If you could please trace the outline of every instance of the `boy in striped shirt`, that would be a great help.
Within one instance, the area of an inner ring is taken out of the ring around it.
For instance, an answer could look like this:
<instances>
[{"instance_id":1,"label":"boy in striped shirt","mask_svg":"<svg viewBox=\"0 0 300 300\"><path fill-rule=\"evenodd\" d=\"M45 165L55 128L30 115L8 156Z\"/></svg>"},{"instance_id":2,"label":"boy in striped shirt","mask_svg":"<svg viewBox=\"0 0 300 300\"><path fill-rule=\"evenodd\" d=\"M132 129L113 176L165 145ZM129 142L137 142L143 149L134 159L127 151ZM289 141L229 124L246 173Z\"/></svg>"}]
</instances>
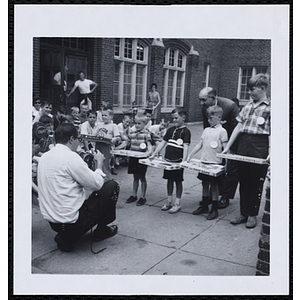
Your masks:
<instances>
[{"instance_id":1,"label":"boy in striped shirt","mask_svg":"<svg viewBox=\"0 0 300 300\"><path fill-rule=\"evenodd\" d=\"M139 112L135 117L135 126L129 130L128 138L130 142L130 150L134 151L145 152L149 155L152 151L151 138L150 132L144 128L148 120L145 114ZM139 206L143 205L147 202L145 197L147 188L147 183L145 175L147 170L147 166L138 163L138 158L130 157L129 162L128 170L128 174L133 174L134 179L133 184L133 195L127 199L126 203L131 203L137 200L137 194L139 185L139 181L141 181L141 198L137 201L136 205Z\"/></svg>"}]
</instances>

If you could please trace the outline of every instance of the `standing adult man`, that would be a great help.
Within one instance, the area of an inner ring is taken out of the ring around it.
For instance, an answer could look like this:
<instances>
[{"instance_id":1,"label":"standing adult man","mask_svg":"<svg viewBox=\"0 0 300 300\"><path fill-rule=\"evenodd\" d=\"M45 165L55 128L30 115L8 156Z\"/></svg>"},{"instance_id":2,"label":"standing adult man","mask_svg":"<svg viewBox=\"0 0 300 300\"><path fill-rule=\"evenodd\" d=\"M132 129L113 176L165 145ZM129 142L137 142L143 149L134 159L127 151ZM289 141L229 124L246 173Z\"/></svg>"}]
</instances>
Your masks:
<instances>
[{"instance_id":1,"label":"standing adult man","mask_svg":"<svg viewBox=\"0 0 300 300\"><path fill-rule=\"evenodd\" d=\"M84 72L80 71L79 73L79 77L80 79L76 81L73 87L67 96L67 98L75 91L77 86L80 94L79 105L78 105L80 108L80 104L83 102L84 104L88 104L88 100L90 100L91 101L89 96L91 95L98 85L97 83L91 80L85 78L85 76ZM91 90L91 86L93 86L92 88Z\"/></svg>"},{"instance_id":2,"label":"standing adult man","mask_svg":"<svg viewBox=\"0 0 300 300\"><path fill-rule=\"evenodd\" d=\"M96 228L93 235L93 241L99 241L111 237L117 233L117 226L108 226L106 225L114 221L116 216L115 209L119 191L119 186L115 181L111 180L104 182L105 175L102 170L104 156L98 151L95 155L95 159L97 163L97 167L95 171L90 170L87 165L76 152L79 145L79 138L77 130L75 126L71 124L60 124L55 132L56 146L42 156L39 162L38 169L39 202L42 215L49 223L52 229L58 233L55 238L57 244L59 249L69 252L74 249L77 241L90 229L97 224ZM85 200L85 194L86 190L93 191L87 200Z\"/></svg>"},{"instance_id":3,"label":"standing adult man","mask_svg":"<svg viewBox=\"0 0 300 300\"><path fill-rule=\"evenodd\" d=\"M218 105L223 109L223 113L221 122L223 127L227 130L228 138L237 124L236 118L239 113L239 110L235 102L229 99L217 96L217 93L215 89L211 87L207 87L200 90L199 96L200 104L202 108L203 120L203 127L205 128L210 126L207 119L206 111L209 106ZM218 204L218 208L226 208L229 204L229 199L233 199L234 197L238 182L237 166L235 161L231 160L228 160L227 167L227 171L225 176L224 183L223 187L220 189L222 197ZM235 143L230 149L232 153L235 153L237 149L237 145ZM199 214L201 206L192 213L194 214Z\"/></svg>"}]
</instances>

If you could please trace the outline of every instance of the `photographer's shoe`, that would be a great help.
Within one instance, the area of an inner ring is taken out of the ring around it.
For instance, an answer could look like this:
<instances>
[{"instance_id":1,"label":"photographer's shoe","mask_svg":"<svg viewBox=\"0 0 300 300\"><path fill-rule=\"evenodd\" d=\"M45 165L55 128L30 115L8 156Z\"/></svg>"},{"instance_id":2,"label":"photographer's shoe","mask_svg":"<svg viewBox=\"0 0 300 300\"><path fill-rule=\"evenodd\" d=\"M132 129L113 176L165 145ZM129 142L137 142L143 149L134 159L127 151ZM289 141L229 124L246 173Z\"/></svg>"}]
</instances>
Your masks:
<instances>
[{"instance_id":1,"label":"photographer's shoe","mask_svg":"<svg viewBox=\"0 0 300 300\"><path fill-rule=\"evenodd\" d=\"M117 234L118 228L116 225L111 225L113 226L106 226L100 229L97 227L93 234L93 240L94 242L98 242L111 237Z\"/></svg>"},{"instance_id":2,"label":"photographer's shoe","mask_svg":"<svg viewBox=\"0 0 300 300\"><path fill-rule=\"evenodd\" d=\"M58 235L60 234L57 234L54 239L57 244L58 249L62 250L60 251L68 252L72 252L75 248L75 244L67 242L61 238L62 237Z\"/></svg>"}]
</instances>

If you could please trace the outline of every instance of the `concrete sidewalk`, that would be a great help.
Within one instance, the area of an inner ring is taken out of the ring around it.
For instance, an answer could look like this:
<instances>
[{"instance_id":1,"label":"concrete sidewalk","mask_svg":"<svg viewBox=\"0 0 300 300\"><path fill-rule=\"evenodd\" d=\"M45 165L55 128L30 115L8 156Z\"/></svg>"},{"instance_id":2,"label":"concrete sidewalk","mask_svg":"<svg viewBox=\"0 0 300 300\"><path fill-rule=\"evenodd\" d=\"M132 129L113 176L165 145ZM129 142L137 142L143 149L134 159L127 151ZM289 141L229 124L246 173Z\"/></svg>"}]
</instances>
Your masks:
<instances>
[{"instance_id":1,"label":"concrete sidewalk","mask_svg":"<svg viewBox=\"0 0 300 300\"><path fill-rule=\"evenodd\" d=\"M226 209L219 210L219 217L215 220L207 221L205 215L197 216L192 215L202 197L202 184L196 177L198 173L188 170L184 170L184 188L181 211L173 215L160 210L166 198L166 180L162 179L162 170L148 167L147 176L148 187L147 192L147 203L143 206L136 206L134 202L130 204L124 203L132 192L132 175L127 175L127 167L122 166L117 170L118 174L114 178L120 185L120 194L117 206L117 218L115 222L119 228L118 234L112 238L93 244L94 251L105 247L105 250L95 255L90 252L90 231L81 239L72 253L66 253L58 250L53 238L56 234L42 217L35 201L32 206L32 274L84 274L131 275L218 275L230 276L251 275L255 276L261 223L264 205L264 196L261 204L257 227L253 229L247 229L244 224L235 226L230 223L230 219L239 214L239 191L236 192L236 197ZM199 140L202 132L202 124L188 126L192 134L191 150Z\"/></svg>"}]
</instances>

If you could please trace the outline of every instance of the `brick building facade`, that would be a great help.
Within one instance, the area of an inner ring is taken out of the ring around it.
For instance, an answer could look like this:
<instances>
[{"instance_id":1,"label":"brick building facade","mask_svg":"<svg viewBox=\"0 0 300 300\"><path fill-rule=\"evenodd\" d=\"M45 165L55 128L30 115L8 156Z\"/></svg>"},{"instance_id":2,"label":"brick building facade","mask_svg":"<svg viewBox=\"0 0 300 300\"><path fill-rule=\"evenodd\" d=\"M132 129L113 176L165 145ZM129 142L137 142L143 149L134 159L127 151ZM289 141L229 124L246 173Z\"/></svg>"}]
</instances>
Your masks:
<instances>
[{"instance_id":1,"label":"brick building facade","mask_svg":"<svg viewBox=\"0 0 300 300\"><path fill-rule=\"evenodd\" d=\"M102 100L107 101L114 107L115 115L115 122L120 121L124 113L130 113L133 105L141 108L145 107L148 93L152 83L156 83L162 100L160 117L170 117L171 110L176 106L183 106L188 110L187 122L198 122L202 120L202 116L198 99L199 91L206 86L211 86L215 88L220 96L232 99L237 97L243 106L249 99L246 89L246 81L255 73L262 72L270 74L271 52L271 40L225 39L155 39L143 38L137 39L121 38L33 38L33 96L41 96L43 100L52 101L54 114L59 106L63 104L60 96L63 89L63 81L58 84L53 82L54 75L60 72L67 83L67 90L70 91L78 77L78 71L86 72L86 76L99 84L92 96L94 108L99 109ZM78 105L78 90L68 100L67 105L69 109L74 105ZM69 67L66 73L64 66Z\"/></svg>"}]
</instances>

